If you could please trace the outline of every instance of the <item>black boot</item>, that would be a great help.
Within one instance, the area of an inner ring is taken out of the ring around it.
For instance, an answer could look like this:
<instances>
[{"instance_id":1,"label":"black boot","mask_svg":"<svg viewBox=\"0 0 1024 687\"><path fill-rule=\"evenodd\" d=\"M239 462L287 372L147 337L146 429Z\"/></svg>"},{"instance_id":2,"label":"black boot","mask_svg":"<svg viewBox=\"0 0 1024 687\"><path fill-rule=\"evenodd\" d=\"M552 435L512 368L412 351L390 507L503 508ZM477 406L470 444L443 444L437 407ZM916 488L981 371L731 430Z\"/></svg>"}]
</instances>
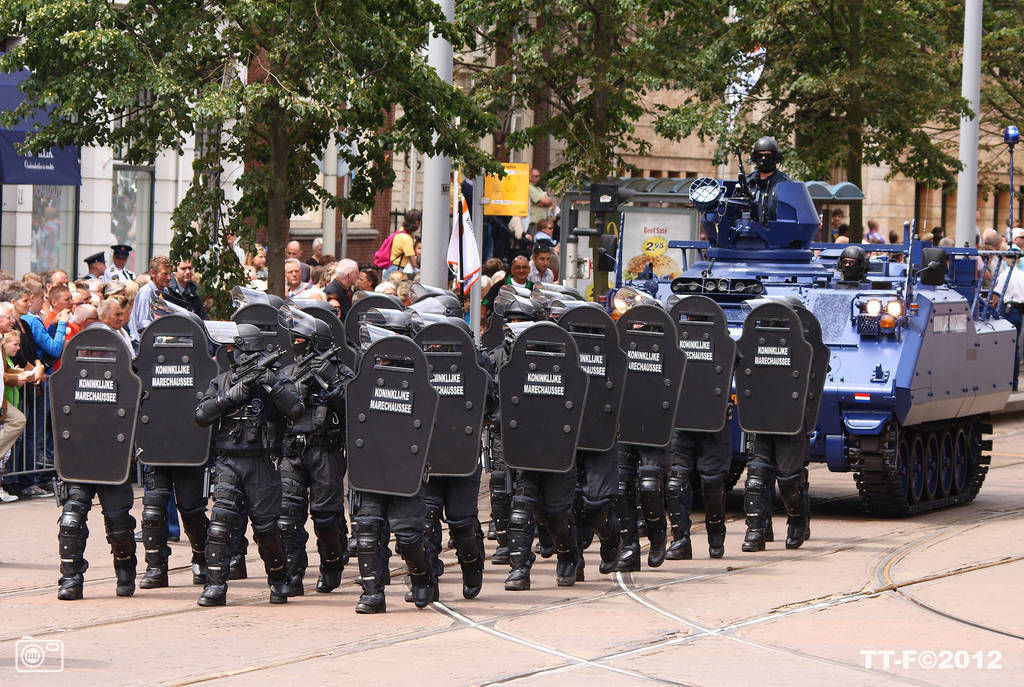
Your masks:
<instances>
[{"instance_id":1,"label":"black boot","mask_svg":"<svg viewBox=\"0 0 1024 687\"><path fill-rule=\"evenodd\" d=\"M705 523L709 546L709 558L722 558L724 554L724 545L726 530L724 519L724 485L721 479L713 481L706 481L702 483L702 489L705 508Z\"/></svg>"},{"instance_id":2,"label":"black boot","mask_svg":"<svg viewBox=\"0 0 1024 687\"><path fill-rule=\"evenodd\" d=\"M584 516L593 532L600 538L600 558L599 573L606 574L614 572L621 541L618 519L609 502L593 504L588 502L584 504Z\"/></svg>"},{"instance_id":3,"label":"black boot","mask_svg":"<svg viewBox=\"0 0 1024 687\"><path fill-rule=\"evenodd\" d=\"M534 552L540 555L543 559L547 559L553 556L556 552L552 537L545 522L535 513L536 531L536 542L533 548Z\"/></svg>"},{"instance_id":4,"label":"black boot","mask_svg":"<svg viewBox=\"0 0 1024 687\"><path fill-rule=\"evenodd\" d=\"M399 541L396 549L405 561L409 570L414 604L421 609L438 600L438 585L432 562L427 554L425 537L421 536L412 541L404 543Z\"/></svg>"},{"instance_id":5,"label":"black boot","mask_svg":"<svg viewBox=\"0 0 1024 687\"><path fill-rule=\"evenodd\" d=\"M511 571L505 582L505 589L509 591L524 591L530 589L530 570L536 557L531 550L531 544L533 537L533 512L524 509L514 508L511 514L508 533L509 541Z\"/></svg>"},{"instance_id":6,"label":"black boot","mask_svg":"<svg viewBox=\"0 0 1024 687\"><path fill-rule=\"evenodd\" d=\"M692 547L690 537L691 522L690 517L692 506L693 494L690 482L690 471L679 465L672 465L670 470L665 489L666 514L671 527L672 540L664 557L669 560L687 560L692 559Z\"/></svg>"},{"instance_id":7,"label":"black boot","mask_svg":"<svg viewBox=\"0 0 1024 687\"><path fill-rule=\"evenodd\" d=\"M233 530L233 516L219 510L215 507L210 521L205 550L205 559L207 563L207 570L206 581L203 592L198 600L198 605L206 607L226 605L226 599L229 562L228 552Z\"/></svg>"},{"instance_id":8,"label":"black boot","mask_svg":"<svg viewBox=\"0 0 1024 687\"><path fill-rule=\"evenodd\" d=\"M84 579L82 574L77 573L73 573L66 575L62 573L59 583L59 587L57 595L59 600L79 600L83 598L83 591Z\"/></svg>"},{"instance_id":9,"label":"black boot","mask_svg":"<svg viewBox=\"0 0 1024 687\"><path fill-rule=\"evenodd\" d=\"M268 532L254 532L254 536L260 557L263 561L270 591L270 604L283 604L287 602L289 589L288 585L287 560L280 531L276 524Z\"/></svg>"},{"instance_id":10,"label":"black boot","mask_svg":"<svg viewBox=\"0 0 1024 687\"><path fill-rule=\"evenodd\" d=\"M482 587L484 566L483 561L484 550L482 533L479 524L474 517L465 521L454 522L450 526L450 531L462 572L463 587L462 591L464 599L474 599L480 592Z\"/></svg>"},{"instance_id":11,"label":"black boot","mask_svg":"<svg viewBox=\"0 0 1024 687\"><path fill-rule=\"evenodd\" d=\"M770 512L765 516L765 503L767 495L770 470L764 466L756 465L748 465L745 486L744 503L747 530L742 547L743 552L750 552L763 551L765 547L766 535L766 523L770 522Z\"/></svg>"},{"instance_id":12,"label":"black boot","mask_svg":"<svg viewBox=\"0 0 1024 687\"><path fill-rule=\"evenodd\" d=\"M68 500L63 505L63 510L59 522L60 577L57 597L61 600L80 600L83 596L84 573L88 567L88 562L84 560L84 553L86 536L84 528L86 515L89 509L88 505L78 501Z\"/></svg>"},{"instance_id":13,"label":"black boot","mask_svg":"<svg viewBox=\"0 0 1024 687\"><path fill-rule=\"evenodd\" d=\"M357 544L357 557L360 575L359 580L363 590L355 609L358 614L372 614L386 612L386 606L379 548L381 533L381 523L377 518L367 518L359 520L354 527Z\"/></svg>"},{"instance_id":14,"label":"black boot","mask_svg":"<svg viewBox=\"0 0 1024 687\"><path fill-rule=\"evenodd\" d=\"M800 547L806 539L807 522L806 501L804 493L804 478L802 474L798 474L783 478L778 478L779 491L787 513L787 537L785 543L786 549L795 549Z\"/></svg>"},{"instance_id":15,"label":"black boot","mask_svg":"<svg viewBox=\"0 0 1024 687\"><path fill-rule=\"evenodd\" d=\"M342 542L342 534L339 521L335 520L329 525L321 526L314 523L314 528L320 560L320 573L315 590L319 593L328 593L340 586L344 563L344 546Z\"/></svg>"},{"instance_id":16,"label":"black boot","mask_svg":"<svg viewBox=\"0 0 1024 687\"><path fill-rule=\"evenodd\" d=\"M577 548L577 543L570 524L568 512L561 512L553 516L547 518L548 528L557 557L556 574L556 581L558 586L573 586L577 580L577 574L580 554Z\"/></svg>"},{"instance_id":17,"label":"black boot","mask_svg":"<svg viewBox=\"0 0 1024 687\"><path fill-rule=\"evenodd\" d=\"M509 519L512 506L511 499L511 487L507 470L495 470L491 475L489 484L490 490L491 515L494 525L497 547L491 558L492 565L506 565L510 564L509 537Z\"/></svg>"},{"instance_id":18,"label":"black boot","mask_svg":"<svg viewBox=\"0 0 1024 687\"><path fill-rule=\"evenodd\" d=\"M308 506L304 498L304 492L300 495L286 492L277 524L286 556L285 579L278 589L288 597L304 596L304 576L308 561L306 550L308 535L305 528Z\"/></svg>"},{"instance_id":19,"label":"black boot","mask_svg":"<svg viewBox=\"0 0 1024 687\"><path fill-rule=\"evenodd\" d=\"M619 572L631 572L640 570L640 547L638 537L637 508L634 502L635 496L635 488L633 482L629 482L628 487L625 492L620 488L615 500L615 508L618 515L621 546L614 569Z\"/></svg>"},{"instance_id":20,"label":"black boot","mask_svg":"<svg viewBox=\"0 0 1024 687\"><path fill-rule=\"evenodd\" d=\"M146 571L138 586L143 589L163 588L168 586L168 559L170 552L167 542L167 504L158 502L163 500L154 498L148 492L144 500L141 527L143 540L145 549Z\"/></svg>"},{"instance_id":21,"label":"black boot","mask_svg":"<svg viewBox=\"0 0 1024 687\"><path fill-rule=\"evenodd\" d=\"M181 520L182 528L189 540L192 552L192 585L205 585L207 578L207 567L205 555L205 548L209 521L204 512L187 514L181 514Z\"/></svg>"},{"instance_id":22,"label":"black boot","mask_svg":"<svg viewBox=\"0 0 1024 687\"><path fill-rule=\"evenodd\" d=\"M661 468L646 466L642 466L639 470L639 493L643 510L646 527L647 537L650 542L650 547L648 557L648 565L653 568L661 566L665 560L667 539L667 529L663 483L663 474Z\"/></svg>"},{"instance_id":23,"label":"black boot","mask_svg":"<svg viewBox=\"0 0 1024 687\"><path fill-rule=\"evenodd\" d=\"M136 543L134 539L135 519L127 514L111 517L104 516L107 540L110 544L114 560L114 568L117 580L116 593L118 597L129 597L134 595L137 563L136 552Z\"/></svg>"}]
</instances>

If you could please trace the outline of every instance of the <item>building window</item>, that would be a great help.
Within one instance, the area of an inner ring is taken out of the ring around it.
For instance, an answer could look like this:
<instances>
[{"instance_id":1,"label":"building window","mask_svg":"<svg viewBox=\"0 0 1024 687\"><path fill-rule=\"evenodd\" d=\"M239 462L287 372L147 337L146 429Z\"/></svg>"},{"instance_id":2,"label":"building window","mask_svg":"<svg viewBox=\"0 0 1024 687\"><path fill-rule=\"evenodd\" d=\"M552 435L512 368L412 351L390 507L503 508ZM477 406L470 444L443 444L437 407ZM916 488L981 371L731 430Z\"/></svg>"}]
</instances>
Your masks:
<instances>
[{"instance_id":1,"label":"building window","mask_svg":"<svg viewBox=\"0 0 1024 687\"><path fill-rule=\"evenodd\" d=\"M78 187L72 186L36 185L32 187L33 199L30 268L31 272L40 273L48 270L61 269L72 275L77 230L76 217Z\"/></svg>"},{"instance_id":2,"label":"building window","mask_svg":"<svg viewBox=\"0 0 1024 687\"><path fill-rule=\"evenodd\" d=\"M150 257L152 234L152 208L153 168L115 167L113 181L111 225L111 245L126 244L134 248L126 267L137 274L146 271Z\"/></svg>"}]
</instances>

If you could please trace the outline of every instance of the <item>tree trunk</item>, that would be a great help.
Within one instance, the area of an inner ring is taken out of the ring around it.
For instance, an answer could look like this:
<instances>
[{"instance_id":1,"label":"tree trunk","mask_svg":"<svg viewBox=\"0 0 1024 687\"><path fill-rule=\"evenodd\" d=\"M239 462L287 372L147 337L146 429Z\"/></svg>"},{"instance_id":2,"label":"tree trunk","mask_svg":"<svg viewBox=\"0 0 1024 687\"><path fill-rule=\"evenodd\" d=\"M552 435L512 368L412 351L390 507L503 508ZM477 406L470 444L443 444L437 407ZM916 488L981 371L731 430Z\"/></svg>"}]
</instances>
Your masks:
<instances>
[{"instance_id":1,"label":"tree trunk","mask_svg":"<svg viewBox=\"0 0 1024 687\"><path fill-rule=\"evenodd\" d=\"M287 174L289 158L289 146L287 129L279 124L271 124L269 128L271 180L267 204L267 249L268 293L283 297L285 292L284 275L284 247L288 240L288 218L286 212L286 203L288 183Z\"/></svg>"},{"instance_id":2,"label":"tree trunk","mask_svg":"<svg viewBox=\"0 0 1024 687\"><path fill-rule=\"evenodd\" d=\"M616 27L613 23L613 12L609 11L605 0L598 0L594 5L594 33L595 77L591 84L593 91L592 124L593 130L592 135L595 142L595 158L590 161L590 174L593 181L603 181L609 178L613 171L610 155L611 151L606 144L608 127L608 95L611 87L605 76L611 71L608 67L617 48Z\"/></svg>"}]
</instances>

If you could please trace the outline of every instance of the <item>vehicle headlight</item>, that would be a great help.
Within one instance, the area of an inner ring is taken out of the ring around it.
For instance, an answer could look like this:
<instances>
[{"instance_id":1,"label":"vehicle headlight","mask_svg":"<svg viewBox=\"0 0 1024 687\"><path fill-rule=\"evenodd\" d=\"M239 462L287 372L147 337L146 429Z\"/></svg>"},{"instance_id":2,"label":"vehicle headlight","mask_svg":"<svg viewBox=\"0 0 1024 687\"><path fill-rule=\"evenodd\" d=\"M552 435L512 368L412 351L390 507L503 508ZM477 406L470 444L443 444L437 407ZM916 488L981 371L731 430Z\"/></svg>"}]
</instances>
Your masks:
<instances>
[{"instance_id":1,"label":"vehicle headlight","mask_svg":"<svg viewBox=\"0 0 1024 687\"><path fill-rule=\"evenodd\" d=\"M882 310L882 302L876 299L871 299L866 302L864 310L865 314L872 316L878 316Z\"/></svg>"},{"instance_id":2,"label":"vehicle headlight","mask_svg":"<svg viewBox=\"0 0 1024 687\"><path fill-rule=\"evenodd\" d=\"M903 317L904 309L902 302L899 300L888 301L886 305L886 312L895 318Z\"/></svg>"}]
</instances>

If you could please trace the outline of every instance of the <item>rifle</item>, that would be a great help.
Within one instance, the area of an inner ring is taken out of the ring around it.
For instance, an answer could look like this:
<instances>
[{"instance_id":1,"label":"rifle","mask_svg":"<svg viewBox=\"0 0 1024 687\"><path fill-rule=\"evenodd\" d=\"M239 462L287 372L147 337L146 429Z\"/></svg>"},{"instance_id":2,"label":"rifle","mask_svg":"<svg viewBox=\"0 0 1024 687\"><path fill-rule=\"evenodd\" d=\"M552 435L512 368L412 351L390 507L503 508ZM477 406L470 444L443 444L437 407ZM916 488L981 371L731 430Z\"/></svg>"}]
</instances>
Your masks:
<instances>
[{"instance_id":1,"label":"rifle","mask_svg":"<svg viewBox=\"0 0 1024 687\"><path fill-rule=\"evenodd\" d=\"M312 378L326 391L331 385L320 377L318 370L343 348L341 344L335 344L328 350L318 354L312 353L296 361L293 375L295 383L298 385L307 382Z\"/></svg>"},{"instance_id":2,"label":"rifle","mask_svg":"<svg viewBox=\"0 0 1024 687\"><path fill-rule=\"evenodd\" d=\"M749 200L753 200L753 197L746 179L746 174L743 162L743 156L741 151L738 155L739 171L737 187L737 191L733 198L733 199L738 200L742 199Z\"/></svg>"},{"instance_id":3,"label":"rifle","mask_svg":"<svg viewBox=\"0 0 1024 687\"><path fill-rule=\"evenodd\" d=\"M247 385L254 383L262 377L265 372L286 353L282 348L268 353L254 352L243 355L232 373L231 380L232 385L242 384Z\"/></svg>"}]
</instances>

